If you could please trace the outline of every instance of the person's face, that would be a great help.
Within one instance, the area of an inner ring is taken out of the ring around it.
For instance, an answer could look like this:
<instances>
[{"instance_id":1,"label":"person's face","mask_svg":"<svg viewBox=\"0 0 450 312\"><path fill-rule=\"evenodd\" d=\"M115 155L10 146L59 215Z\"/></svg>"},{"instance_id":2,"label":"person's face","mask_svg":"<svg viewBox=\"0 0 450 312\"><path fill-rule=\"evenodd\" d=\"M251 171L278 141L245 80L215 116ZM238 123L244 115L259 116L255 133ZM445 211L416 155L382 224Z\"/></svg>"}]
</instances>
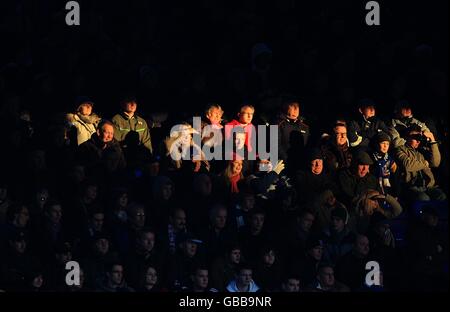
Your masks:
<instances>
[{"instance_id":1,"label":"person's face","mask_svg":"<svg viewBox=\"0 0 450 312\"><path fill-rule=\"evenodd\" d=\"M338 217L332 217L331 223L332 227L333 230L339 233L344 229L345 225L345 224L344 220Z\"/></svg>"},{"instance_id":2,"label":"person's face","mask_svg":"<svg viewBox=\"0 0 450 312\"><path fill-rule=\"evenodd\" d=\"M334 284L335 283L334 272L333 268L329 267L325 267L324 269L323 267L319 273L319 279L322 286L327 287L332 287Z\"/></svg>"},{"instance_id":3,"label":"person's face","mask_svg":"<svg viewBox=\"0 0 450 312\"><path fill-rule=\"evenodd\" d=\"M334 131L336 140L337 147L338 146L342 146L346 144L347 144L347 131L346 127L341 126L335 127Z\"/></svg>"},{"instance_id":4,"label":"person's face","mask_svg":"<svg viewBox=\"0 0 450 312\"><path fill-rule=\"evenodd\" d=\"M33 279L32 284L32 285L34 288L38 288L42 287L43 283L43 277L41 274L37 276Z\"/></svg>"},{"instance_id":5,"label":"person's face","mask_svg":"<svg viewBox=\"0 0 450 312\"><path fill-rule=\"evenodd\" d=\"M255 204L255 198L253 194L249 194L245 196L243 200L243 207L242 207L244 211L248 211L254 208Z\"/></svg>"},{"instance_id":6,"label":"person's face","mask_svg":"<svg viewBox=\"0 0 450 312\"><path fill-rule=\"evenodd\" d=\"M97 197L97 186L93 185L89 185L91 186L88 186L85 192L85 198L90 201L94 201Z\"/></svg>"},{"instance_id":7,"label":"person's face","mask_svg":"<svg viewBox=\"0 0 450 312\"><path fill-rule=\"evenodd\" d=\"M308 232L309 232L311 228L315 218L314 216L308 213L302 217L300 221L300 226L303 231Z\"/></svg>"},{"instance_id":8,"label":"person's face","mask_svg":"<svg viewBox=\"0 0 450 312\"><path fill-rule=\"evenodd\" d=\"M250 284L252 280L252 270L246 269L242 270L241 270L238 276L238 282L241 286L246 287L248 287Z\"/></svg>"},{"instance_id":9,"label":"person's face","mask_svg":"<svg viewBox=\"0 0 450 312\"><path fill-rule=\"evenodd\" d=\"M210 121L211 124L219 124L222 118L222 111L217 108L212 108L207 115L207 117Z\"/></svg>"},{"instance_id":10,"label":"person's face","mask_svg":"<svg viewBox=\"0 0 450 312\"><path fill-rule=\"evenodd\" d=\"M240 132L236 132L235 135L235 140L236 150L240 150L244 148L245 144L245 133Z\"/></svg>"},{"instance_id":11,"label":"person's face","mask_svg":"<svg viewBox=\"0 0 450 312\"><path fill-rule=\"evenodd\" d=\"M143 227L145 224L146 219L145 210L142 208L137 208L131 218L133 224L137 227Z\"/></svg>"},{"instance_id":12,"label":"person's face","mask_svg":"<svg viewBox=\"0 0 450 312\"><path fill-rule=\"evenodd\" d=\"M410 137L408 137L407 141L409 146L410 146L415 149L419 148L421 142L418 140L414 138ZM422 133L418 132L414 132L416 131L412 132L411 131L410 135L419 135Z\"/></svg>"},{"instance_id":13,"label":"person's face","mask_svg":"<svg viewBox=\"0 0 450 312\"><path fill-rule=\"evenodd\" d=\"M259 165L259 171L264 171L268 172L272 171L273 167L272 163L268 160L260 160Z\"/></svg>"},{"instance_id":14,"label":"person's face","mask_svg":"<svg viewBox=\"0 0 450 312\"><path fill-rule=\"evenodd\" d=\"M59 205L55 205L51 207L48 216L49 214L49 218L52 223L56 224L60 223L62 216L62 207Z\"/></svg>"},{"instance_id":15,"label":"person's face","mask_svg":"<svg viewBox=\"0 0 450 312\"><path fill-rule=\"evenodd\" d=\"M124 105L124 111L129 114L134 114L136 111L137 107L137 103L133 101L131 102L129 102Z\"/></svg>"},{"instance_id":16,"label":"person's face","mask_svg":"<svg viewBox=\"0 0 450 312\"><path fill-rule=\"evenodd\" d=\"M311 249L310 249L308 253L309 253L311 257L317 261L320 261L322 259L323 251L323 247L321 246L317 246Z\"/></svg>"},{"instance_id":17,"label":"person's face","mask_svg":"<svg viewBox=\"0 0 450 312\"><path fill-rule=\"evenodd\" d=\"M214 219L214 227L218 229L222 229L225 227L227 219L227 211L224 209L219 209Z\"/></svg>"},{"instance_id":18,"label":"person's face","mask_svg":"<svg viewBox=\"0 0 450 312\"><path fill-rule=\"evenodd\" d=\"M122 283L123 277L123 267L120 265L114 265L110 274L110 277L112 284L116 285L120 285Z\"/></svg>"},{"instance_id":19,"label":"person's face","mask_svg":"<svg viewBox=\"0 0 450 312\"><path fill-rule=\"evenodd\" d=\"M146 285L150 285L154 286L157 282L158 278L156 270L152 267L150 267L147 269L146 276L146 280L145 278Z\"/></svg>"},{"instance_id":20,"label":"person's face","mask_svg":"<svg viewBox=\"0 0 450 312\"><path fill-rule=\"evenodd\" d=\"M365 117L367 119L371 117L375 116L375 108L372 106L371 106L361 109L361 112Z\"/></svg>"},{"instance_id":21,"label":"person's face","mask_svg":"<svg viewBox=\"0 0 450 312\"><path fill-rule=\"evenodd\" d=\"M400 112L400 117L403 118L407 118L412 116L412 110L409 108L402 108Z\"/></svg>"},{"instance_id":22,"label":"person's face","mask_svg":"<svg viewBox=\"0 0 450 312\"><path fill-rule=\"evenodd\" d=\"M127 207L128 203L128 195L129 194L125 193L121 195L118 200L118 203L121 208L124 209Z\"/></svg>"},{"instance_id":23,"label":"person's face","mask_svg":"<svg viewBox=\"0 0 450 312\"><path fill-rule=\"evenodd\" d=\"M238 264L240 263L241 256L241 252L240 249L235 249L230 252L230 257L231 263Z\"/></svg>"},{"instance_id":24,"label":"person's face","mask_svg":"<svg viewBox=\"0 0 450 312\"><path fill-rule=\"evenodd\" d=\"M207 270L197 270L195 275L194 276L194 282L197 287L201 289L205 289L207 288L209 279Z\"/></svg>"},{"instance_id":25,"label":"person's face","mask_svg":"<svg viewBox=\"0 0 450 312\"><path fill-rule=\"evenodd\" d=\"M174 215L173 224L174 227L176 231L184 231L186 227L186 215L184 211L182 210L177 210Z\"/></svg>"},{"instance_id":26,"label":"person's face","mask_svg":"<svg viewBox=\"0 0 450 312\"><path fill-rule=\"evenodd\" d=\"M242 171L242 164L243 164L242 160L236 160L231 162L232 169L232 176L240 174Z\"/></svg>"},{"instance_id":27,"label":"person's face","mask_svg":"<svg viewBox=\"0 0 450 312\"><path fill-rule=\"evenodd\" d=\"M154 233L148 232L143 234L140 240L140 244L142 249L148 252L149 252L153 249L155 242L155 237Z\"/></svg>"},{"instance_id":28,"label":"person's face","mask_svg":"<svg viewBox=\"0 0 450 312\"><path fill-rule=\"evenodd\" d=\"M26 250L27 244L25 240L23 239L20 240L12 242L12 246L15 252L20 253L18 254L23 254Z\"/></svg>"},{"instance_id":29,"label":"person's face","mask_svg":"<svg viewBox=\"0 0 450 312\"><path fill-rule=\"evenodd\" d=\"M357 172L358 176L361 178L365 177L369 172L369 165L358 165Z\"/></svg>"},{"instance_id":30,"label":"person's face","mask_svg":"<svg viewBox=\"0 0 450 312\"><path fill-rule=\"evenodd\" d=\"M85 103L80 106L80 114L86 116L88 116L92 114L92 106L89 104Z\"/></svg>"},{"instance_id":31,"label":"person's face","mask_svg":"<svg viewBox=\"0 0 450 312\"><path fill-rule=\"evenodd\" d=\"M330 194L326 199L326 203L329 207L333 207L335 205L336 201L336 196L335 198L334 194Z\"/></svg>"},{"instance_id":32,"label":"person's face","mask_svg":"<svg viewBox=\"0 0 450 312\"><path fill-rule=\"evenodd\" d=\"M191 241L187 240L184 244L184 250L186 255L191 258L195 256L197 252L197 244Z\"/></svg>"},{"instance_id":33,"label":"person's face","mask_svg":"<svg viewBox=\"0 0 450 312\"><path fill-rule=\"evenodd\" d=\"M284 291L287 292L299 292L300 290L300 281L297 279L288 279L286 283L284 285Z\"/></svg>"},{"instance_id":34,"label":"person's face","mask_svg":"<svg viewBox=\"0 0 450 312\"><path fill-rule=\"evenodd\" d=\"M322 173L323 169L323 160L321 159L316 159L311 161L311 169L312 173L316 175L320 175Z\"/></svg>"},{"instance_id":35,"label":"person's face","mask_svg":"<svg viewBox=\"0 0 450 312\"><path fill-rule=\"evenodd\" d=\"M364 257L367 256L370 250L369 245L369 241L367 237L363 236L359 236L355 244L355 249L356 253Z\"/></svg>"},{"instance_id":36,"label":"person's face","mask_svg":"<svg viewBox=\"0 0 450 312\"><path fill-rule=\"evenodd\" d=\"M379 143L379 148L381 153L386 154L388 152L390 144L389 141L384 141Z\"/></svg>"},{"instance_id":37,"label":"person's face","mask_svg":"<svg viewBox=\"0 0 450 312\"><path fill-rule=\"evenodd\" d=\"M92 225L95 231L101 231L103 227L104 219L104 214L102 213L97 213L93 215L92 220Z\"/></svg>"},{"instance_id":38,"label":"person's face","mask_svg":"<svg viewBox=\"0 0 450 312\"><path fill-rule=\"evenodd\" d=\"M263 257L263 261L265 265L270 266L274 264L276 257L275 252L272 250L268 251L270 252L265 253Z\"/></svg>"},{"instance_id":39,"label":"person's face","mask_svg":"<svg viewBox=\"0 0 450 312\"><path fill-rule=\"evenodd\" d=\"M102 127L99 131L99 136L101 140L103 143L107 143L112 141L114 136L114 128L112 125L106 124L102 126Z\"/></svg>"},{"instance_id":40,"label":"person's face","mask_svg":"<svg viewBox=\"0 0 450 312\"><path fill-rule=\"evenodd\" d=\"M105 238L100 238L95 241L95 248L97 253L101 255L104 255L108 253L109 249L109 241Z\"/></svg>"},{"instance_id":41,"label":"person's face","mask_svg":"<svg viewBox=\"0 0 450 312\"><path fill-rule=\"evenodd\" d=\"M243 107L245 108L242 108L240 113L239 114L239 122L243 124L249 124L252 122L253 114L254 116L254 111L252 108L248 107Z\"/></svg>"},{"instance_id":42,"label":"person's face","mask_svg":"<svg viewBox=\"0 0 450 312\"><path fill-rule=\"evenodd\" d=\"M167 200L166 201L170 199L172 195L172 185L170 184L165 184L162 188L162 196L163 200Z\"/></svg>"},{"instance_id":43,"label":"person's face","mask_svg":"<svg viewBox=\"0 0 450 312\"><path fill-rule=\"evenodd\" d=\"M43 190L39 190L36 194L35 201L41 210L47 201L49 196L49 193L47 189L41 189Z\"/></svg>"},{"instance_id":44,"label":"person's face","mask_svg":"<svg viewBox=\"0 0 450 312\"><path fill-rule=\"evenodd\" d=\"M295 105L293 105L288 107L287 115L287 118L296 120L299 116L299 107Z\"/></svg>"},{"instance_id":45,"label":"person's face","mask_svg":"<svg viewBox=\"0 0 450 312\"><path fill-rule=\"evenodd\" d=\"M260 232L262 229L264 225L265 217L263 214L254 214L251 219L251 225L252 229L256 232Z\"/></svg>"},{"instance_id":46,"label":"person's face","mask_svg":"<svg viewBox=\"0 0 450 312\"><path fill-rule=\"evenodd\" d=\"M17 214L15 219L15 223L18 227L23 228L28 224L29 218L29 212L27 208L26 207L22 207L22 208L18 214Z\"/></svg>"},{"instance_id":47,"label":"person's face","mask_svg":"<svg viewBox=\"0 0 450 312\"><path fill-rule=\"evenodd\" d=\"M431 227L436 227L438 225L439 221L439 217L431 214L425 214L423 217L425 224Z\"/></svg>"},{"instance_id":48,"label":"person's face","mask_svg":"<svg viewBox=\"0 0 450 312\"><path fill-rule=\"evenodd\" d=\"M201 195L206 196L210 195L212 191L212 184L211 179L207 176L203 176L198 182L198 190Z\"/></svg>"}]
</instances>

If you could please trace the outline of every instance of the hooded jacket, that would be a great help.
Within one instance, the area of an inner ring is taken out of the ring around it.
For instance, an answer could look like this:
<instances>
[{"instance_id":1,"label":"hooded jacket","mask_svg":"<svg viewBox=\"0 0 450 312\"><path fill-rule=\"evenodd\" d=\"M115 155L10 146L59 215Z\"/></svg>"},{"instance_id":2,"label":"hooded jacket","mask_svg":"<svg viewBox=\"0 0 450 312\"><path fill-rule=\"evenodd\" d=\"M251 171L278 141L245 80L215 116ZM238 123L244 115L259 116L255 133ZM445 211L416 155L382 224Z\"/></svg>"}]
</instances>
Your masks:
<instances>
[{"instance_id":1,"label":"hooded jacket","mask_svg":"<svg viewBox=\"0 0 450 312\"><path fill-rule=\"evenodd\" d=\"M236 282L236 280L233 280L227 285L226 290L229 292L241 292L238 288ZM256 284L253 280L252 280L249 285L248 292L252 293L253 292L258 292L260 288Z\"/></svg>"},{"instance_id":2,"label":"hooded jacket","mask_svg":"<svg viewBox=\"0 0 450 312\"><path fill-rule=\"evenodd\" d=\"M402 181L411 186L424 186L431 189L435 184L435 179L430 167L438 167L441 161L441 157L438 146L437 144L432 144L429 162L429 166L427 166L425 157L421 152L408 145L404 145L397 148L395 152L395 155L400 165L400 172ZM425 182L425 186L421 184Z\"/></svg>"},{"instance_id":3,"label":"hooded jacket","mask_svg":"<svg viewBox=\"0 0 450 312\"><path fill-rule=\"evenodd\" d=\"M80 145L85 142L89 140L96 131L99 122L102 119L95 114L91 114L90 116L85 116L77 113L75 114L67 114L67 119L70 124L76 129L77 145Z\"/></svg>"}]
</instances>

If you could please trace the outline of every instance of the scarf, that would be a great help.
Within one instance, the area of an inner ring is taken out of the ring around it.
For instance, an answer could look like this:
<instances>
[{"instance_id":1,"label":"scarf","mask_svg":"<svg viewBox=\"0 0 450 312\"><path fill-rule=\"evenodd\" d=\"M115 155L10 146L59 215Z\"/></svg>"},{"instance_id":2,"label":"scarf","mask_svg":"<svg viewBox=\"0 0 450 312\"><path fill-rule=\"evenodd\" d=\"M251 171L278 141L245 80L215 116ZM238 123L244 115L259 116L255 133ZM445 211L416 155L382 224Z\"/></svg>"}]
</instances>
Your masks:
<instances>
[{"instance_id":1,"label":"scarf","mask_svg":"<svg viewBox=\"0 0 450 312\"><path fill-rule=\"evenodd\" d=\"M238 175L237 175L230 177L231 188L231 192L234 193L239 193L238 185L238 181L239 181L241 177L239 173Z\"/></svg>"}]
</instances>

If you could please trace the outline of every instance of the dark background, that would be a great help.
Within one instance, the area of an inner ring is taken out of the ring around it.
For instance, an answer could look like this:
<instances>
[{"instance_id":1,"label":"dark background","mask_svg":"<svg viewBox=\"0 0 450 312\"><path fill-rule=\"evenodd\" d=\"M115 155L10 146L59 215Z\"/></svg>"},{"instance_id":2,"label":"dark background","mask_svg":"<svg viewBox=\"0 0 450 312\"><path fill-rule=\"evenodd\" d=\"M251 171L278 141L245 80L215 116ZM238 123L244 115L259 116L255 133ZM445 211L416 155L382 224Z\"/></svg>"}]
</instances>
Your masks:
<instances>
[{"instance_id":1,"label":"dark background","mask_svg":"<svg viewBox=\"0 0 450 312\"><path fill-rule=\"evenodd\" d=\"M413 103L417 117L440 116L447 111L448 59L448 1L379 1L381 8L381 26L366 26L366 1L303 1L281 0L264 2L253 0L237 1L152 1L144 0L116 1L80 0L81 26L65 25L66 1L46 0L25 0L20 1L2 1L0 5L1 56L0 61L0 91L5 101L17 96L21 107L28 107L35 117L57 111L73 111L75 95L90 95L97 104L95 110L108 117L117 111L119 96L131 93L138 95L142 115L161 110L199 112L209 102L218 101L233 118L235 106L248 99L265 112L276 104L277 97L284 94L293 94L300 97L304 114L314 121L325 113L353 111L358 100L367 97L375 98L380 114L390 114L396 101L406 99ZM252 79L251 64L251 49L258 42L265 42L273 51L270 94L259 96Z\"/></svg>"}]
</instances>

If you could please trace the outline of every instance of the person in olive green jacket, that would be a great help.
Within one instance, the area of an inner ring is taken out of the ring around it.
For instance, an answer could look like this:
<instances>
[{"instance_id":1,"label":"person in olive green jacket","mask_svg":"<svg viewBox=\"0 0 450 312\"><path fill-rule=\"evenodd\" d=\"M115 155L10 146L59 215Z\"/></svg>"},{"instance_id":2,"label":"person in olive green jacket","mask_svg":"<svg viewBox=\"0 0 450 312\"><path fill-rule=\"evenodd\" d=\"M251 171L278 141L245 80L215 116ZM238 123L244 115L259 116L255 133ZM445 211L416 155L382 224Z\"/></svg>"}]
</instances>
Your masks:
<instances>
[{"instance_id":1,"label":"person in olive green jacket","mask_svg":"<svg viewBox=\"0 0 450 312\"><path fill-rule=\"evenodd\" d=\"M441 157L437 142L432 132L428 131L422 132L420 128L413 126L407 132L407 136L405 145L401 146L396 149L395 155L400 166L402 182L403 182L407 192L411 193L413 199L423 201L435 200L442 201L446 199L446 195L437 185L431 168L436 168L440 165ZM422 152L419 147L426 142L426 151ZM424 154L427 154L428 161Z\"/></svg>"},{"instance_id":2,"label":"person in olive green jacket","mask_svg":"<svg viewBox=\"0 0 450 312\"><path fill-rule=\"evenodd\" d=\"M112 119L115 126L114 138L123 145L126 137L132 131L136 131L139 135L139 140L140 144L146 147L151 153L153 152L152 148L150 132L149 128L145 120L136 114L137 104L135 98L127 98L122 101L121 105L123 110L121 114L116 114Z\"/></svg>"}]
</instances>

